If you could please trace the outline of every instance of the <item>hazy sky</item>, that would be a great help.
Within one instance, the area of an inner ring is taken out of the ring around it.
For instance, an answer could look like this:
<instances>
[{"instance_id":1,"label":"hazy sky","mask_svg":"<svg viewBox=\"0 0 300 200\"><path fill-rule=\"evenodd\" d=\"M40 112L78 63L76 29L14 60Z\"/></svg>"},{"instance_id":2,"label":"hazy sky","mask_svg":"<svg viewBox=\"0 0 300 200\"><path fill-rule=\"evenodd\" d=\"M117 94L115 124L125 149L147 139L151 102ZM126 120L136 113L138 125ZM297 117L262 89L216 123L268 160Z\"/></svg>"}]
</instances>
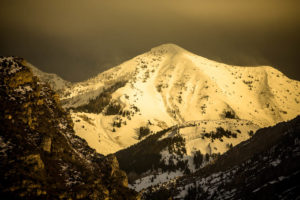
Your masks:
<instances>
[{"instance_id":1,"label":"hazy sky","mask_svg":"<svg viewBox=\"0 0 300 200\"><path fill-rule=\"evenodd\" d=\"M56 73L65 79L71 81L82 81L120 63L163 43L174 43L198 55L226 63L240 65L261 65L266 64L274 66L291 78L300 80L300 2L295 0L207 0L56 0L0 0L0 55L17 55L23 57L43 71Z\"/></svg>"}]
</instances>

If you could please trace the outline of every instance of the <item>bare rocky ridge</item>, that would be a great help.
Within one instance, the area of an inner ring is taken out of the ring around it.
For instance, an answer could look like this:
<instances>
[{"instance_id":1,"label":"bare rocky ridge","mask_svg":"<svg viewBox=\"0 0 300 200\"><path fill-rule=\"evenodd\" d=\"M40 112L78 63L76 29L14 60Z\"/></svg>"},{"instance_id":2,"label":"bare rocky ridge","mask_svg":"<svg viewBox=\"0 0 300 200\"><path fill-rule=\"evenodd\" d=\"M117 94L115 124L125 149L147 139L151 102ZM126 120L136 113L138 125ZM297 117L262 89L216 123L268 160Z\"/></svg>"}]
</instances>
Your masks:
<instances>
[{"instance_id":1,"label":"bare rocky ridge","mask_svg":"<svg viewBox=\"0 0 300 200\"><path fill-rule=\"evenodd\" d=\"M0 158L1 162L0 173L0 190L1 198L6 199L138 199L136 192L127 188L127 178L125 173L119 169L118 160L113 156L104 156L99 154L88 146L87 142L74 134L73 126L73 122L69 113L64 110L61 106L58 95L46 84L40 81L37 77L33 75L23 59L15 57L0 57L0 99L1 103L0 112Z\"/></svg>"},{"instance_id":2,"label":"bare rocky ridge","mask_svg":"<svg viewBox=\"0 0 300 200\"><path fill-rule=\"evenodd\" d=\"M63 79L57 75L52 73L47 73L43 72L37 68L26 61L22 62L25 66L30 68L33 74L39 78L39 80L41 80L46 83L50 85L50 86L54 91L60 95L61 95L64 90L66 90L66 88L70 88L72 85L72 83L67 81Z\"/></svg>"}]
</instances>

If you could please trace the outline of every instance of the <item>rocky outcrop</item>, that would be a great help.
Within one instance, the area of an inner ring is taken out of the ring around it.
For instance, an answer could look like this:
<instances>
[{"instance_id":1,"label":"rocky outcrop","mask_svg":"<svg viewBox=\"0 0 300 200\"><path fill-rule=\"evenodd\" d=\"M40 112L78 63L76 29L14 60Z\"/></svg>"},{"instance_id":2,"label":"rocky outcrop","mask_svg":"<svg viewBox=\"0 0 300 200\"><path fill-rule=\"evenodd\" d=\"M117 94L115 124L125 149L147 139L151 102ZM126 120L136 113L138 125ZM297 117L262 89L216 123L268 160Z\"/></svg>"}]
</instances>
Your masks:
<instances>
[{"instance_id":1,"label":"rocky outcrop","mask_svg":"<svg viewBox=\"0 0 300 200\"><path fill-rule=\"evenodd\" d=\"M95 152L95 150L90 148L86 142L74 134L73 127L73 123L68 112L61 107L58 95L47 84L40 82L38 78L34 76L29 68L24 65L25 60L15 57L0 57L0 100L1 104L0 109L0 158L1 162L0 169L0 196L4 199L137 199L137 194L127 187L127 178L125 173L119 169L118 162L114 156L106 157Z\"/></svg>"},{"instance_id":2,"label":"rocky outcrop","mask_svg":"<svg viewBox=\"0 0 300 200\"><path fill-rule=\"evenodd\" d=\"M50 137L44 137L42 140L42 141L41 145L43 150L49 153L51 152L51 141L52 141Z\"/></svg>"}]
</instances>

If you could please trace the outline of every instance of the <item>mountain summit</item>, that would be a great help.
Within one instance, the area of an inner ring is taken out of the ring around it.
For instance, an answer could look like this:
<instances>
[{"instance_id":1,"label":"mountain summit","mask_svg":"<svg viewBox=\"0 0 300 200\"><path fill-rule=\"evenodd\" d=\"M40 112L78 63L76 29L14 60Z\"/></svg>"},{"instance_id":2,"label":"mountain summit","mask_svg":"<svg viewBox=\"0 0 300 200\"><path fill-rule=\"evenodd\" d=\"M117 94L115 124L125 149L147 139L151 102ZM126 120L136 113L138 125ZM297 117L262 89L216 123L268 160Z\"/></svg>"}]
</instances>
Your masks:
<instances>
[{"instance_id":1,"label":"mountain summit","mask_svg":"<svg viewBox=\"0 0 300 200\"><path fill-rule=\"evenodd\" d=\"M177 124L182 124L195 121L208 120L216 121L229 119L246 120L260 127L270 126L296 117L300 112L300 89L299 82L290 79L277 70L269 66L247 67L232 66L210 60L194 54L174 44L165 44L154 48L147 52L106 71L86 81L74 84L65 88L61 93L61 97L64 107L72 110L72 117L75 124L76 134L86 139L91 146L101 153L108 154L127 147L138 142L143 136Z\"/></svg>"}]
</instances>

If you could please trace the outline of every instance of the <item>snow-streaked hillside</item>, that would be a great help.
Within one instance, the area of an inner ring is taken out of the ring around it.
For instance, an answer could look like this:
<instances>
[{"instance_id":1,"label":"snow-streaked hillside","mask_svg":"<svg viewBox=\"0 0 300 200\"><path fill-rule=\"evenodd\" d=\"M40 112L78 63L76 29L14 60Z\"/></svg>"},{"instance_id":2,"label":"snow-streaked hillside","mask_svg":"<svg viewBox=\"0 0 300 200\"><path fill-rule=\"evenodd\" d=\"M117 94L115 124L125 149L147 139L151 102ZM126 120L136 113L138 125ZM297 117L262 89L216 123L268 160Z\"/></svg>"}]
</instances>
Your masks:
<instances>
[{"instance_id":1,"label":"snow-streaked hillside","mask_svg":"<svg viewBox=\"0 0 300 200\"><path fill-rule=\"evenodd\" d=\"M173 44L166 44L157 47L148 52L138 56L87 81L75 84L65 89L61 98L65 107L73 109L72 116L74 120L76 133L87 140L89 144L99 152L106 154L118 151L138 142L139 138L140 127L147 127L153 132L178 124L198 120L222 120L229 118L247 120L261 127L273 125L279 122L291 119L300 114L300 86L299 82L288 78L277 70L269 66L253 67L244 67L232 66L212 61L189 52ZM91 123L79 119L88 117Z\"/></svg>"},{"instance_id":2,"label":"snow-streaked hillside","mask_svg":"<svg viewBox=\"0 0 300 200\"><path fill-rule=\"evenodd\" d=\"M232 148L212 163L194 173L186 175L168 182L150 187L142 191L142 199L146 200L159 199L191 199L195 200L202 199L292 199L298 199L300 194L299 186L300 148L300 115L291 121L280 123L273 127L264 128L257 131L255 135L248 140L239 144Z\"/></svg>"},{"instance_id":3,"label":"snow-streaked hillside","mask_svg":"<svg viewBox=\"0 0 300 200\"><path fill-rule=\"evenodd\" d=\"M193 121L171 127L165 131L160 132L129 148L116 153L121 168L128 173L132 188L139 191L152 185L165 182L177 177L194 172L212 162L218 157L236 145L250 138L256 131L259 127L247 120L229 119L225 120L209 120Z\"/></svg>"}]
</instances>

